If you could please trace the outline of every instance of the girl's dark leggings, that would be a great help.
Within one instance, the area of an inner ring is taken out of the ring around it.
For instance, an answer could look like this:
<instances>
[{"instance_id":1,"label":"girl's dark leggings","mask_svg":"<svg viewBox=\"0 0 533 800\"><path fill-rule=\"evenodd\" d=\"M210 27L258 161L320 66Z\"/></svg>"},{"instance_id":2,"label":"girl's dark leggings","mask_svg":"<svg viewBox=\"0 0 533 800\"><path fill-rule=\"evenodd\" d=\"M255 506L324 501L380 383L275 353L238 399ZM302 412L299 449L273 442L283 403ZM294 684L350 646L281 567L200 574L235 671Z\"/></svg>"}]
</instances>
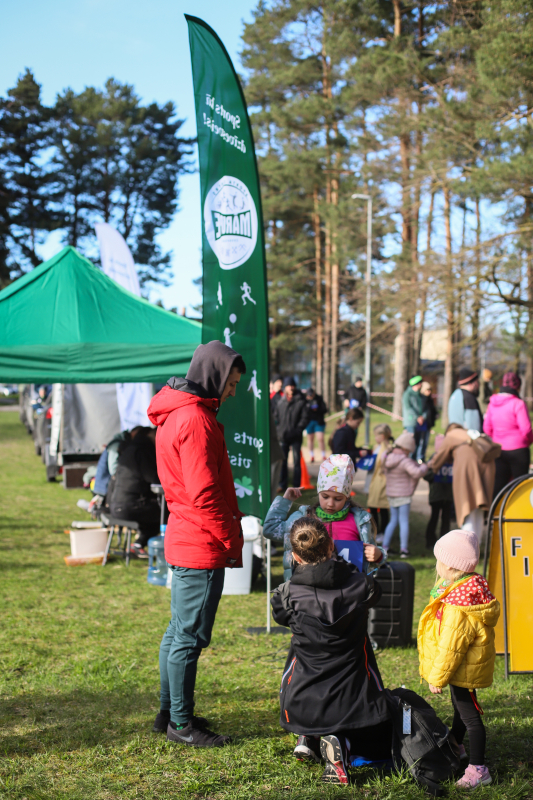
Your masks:
<instances>
[{"instance_id":1,"label":"girl's dark leggings","mask_svg":"<svg viewBox=\"0 0 533 800\"><path fill-rule=\"evenodd\" d=\"M451 732L458 743L462 744L466 732L468 731L470 751L469 763L478 766L484 765L485 759L486 732L479 712L472 696L476 697L475 690L471 693L468 689L450 685L451 698L454 709L454 717Z\"/></svg>"}]
</instances>

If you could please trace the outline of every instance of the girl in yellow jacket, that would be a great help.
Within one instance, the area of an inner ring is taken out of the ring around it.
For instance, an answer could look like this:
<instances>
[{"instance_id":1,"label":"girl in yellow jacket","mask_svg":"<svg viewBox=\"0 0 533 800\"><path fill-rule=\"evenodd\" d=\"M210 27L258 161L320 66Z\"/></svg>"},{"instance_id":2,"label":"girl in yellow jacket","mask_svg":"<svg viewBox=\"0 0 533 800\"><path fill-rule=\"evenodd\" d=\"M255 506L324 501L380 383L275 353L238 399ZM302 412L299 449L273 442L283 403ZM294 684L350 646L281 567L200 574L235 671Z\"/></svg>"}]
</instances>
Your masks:
<instances>
[{"instance_id":1,"label":"girl in yellow jacket","mask_svg":"<svg viewBox=\"0 0 533 800\"><path fill-rule=\"evenodd\" d=\"M432 694L440 694L445 686L449 685L454 709L452 733L460 746L462 759L467 757L463 743L464 735L468 731L470 751L469 764L463 777L456 783L458 787L470 789L491 783L492 779L484 762L486 735L475 690L492 685L495 660L495 628L500 612L500 603L490 592L486 579L474 572L479 559L479 543L476 535L470 531L455 530L439 538L434 548L439 579L431 593L431 600L420 617L418 632L418 646L421 677L428 681Z\"/></svg>"}]
</instances>

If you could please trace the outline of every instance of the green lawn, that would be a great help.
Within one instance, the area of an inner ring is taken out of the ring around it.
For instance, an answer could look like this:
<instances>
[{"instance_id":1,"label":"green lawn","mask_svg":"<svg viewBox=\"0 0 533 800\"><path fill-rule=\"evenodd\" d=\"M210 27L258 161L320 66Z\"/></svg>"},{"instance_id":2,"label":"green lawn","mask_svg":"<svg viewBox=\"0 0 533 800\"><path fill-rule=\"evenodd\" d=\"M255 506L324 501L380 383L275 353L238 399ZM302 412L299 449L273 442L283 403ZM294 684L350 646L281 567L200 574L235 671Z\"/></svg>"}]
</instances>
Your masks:
<instances>
[{"instance_id":1,"label":"green lawn","mask_svg":"<svg viewBox=\"0 0 533 800\"><path fill-rule=\"evenodd\" d=\"M0 503L2 591L1 606L0 797L15 800L75 800L207 798L215 800L226 798L338 798L357 797L405 800L425 795L410 781L355 769L350 790L320 785L321 767L298 764L290 755L295 741L278 726L278 687L288 641L286 637L248 636L245 627L265 624L265 594L260 590L248 597L223 597L211 646L200 659L196 710L210 718L213 729L235 736L235 745L217 751L197 751L168 744L150 730L158 705L158 646L169 616L169 592L146 584L146 564L112 562L106 567L67 568L62 558L70 549L63 528L82 515L75 502L87 492L64 490L60 484L46 484L44 469L16 413L2 412L0 416ZM488 729L488 763L496 781L478 793L494 799L532 797L533 759L533 677L517 675L505 684L500 658L493 688L480 693ZM403 684L428 696L418 679L416 649L378 652L378 660L385 683L391 687ZM415 617L423 609L434 574L432 560L424 555L421 543L423 519L413 518L413 541L417 573ZM449 694L432 699L443 720L451 722ZM275 559L275 579L281 575L280 559Z\"/></svg>"}]
</instances>

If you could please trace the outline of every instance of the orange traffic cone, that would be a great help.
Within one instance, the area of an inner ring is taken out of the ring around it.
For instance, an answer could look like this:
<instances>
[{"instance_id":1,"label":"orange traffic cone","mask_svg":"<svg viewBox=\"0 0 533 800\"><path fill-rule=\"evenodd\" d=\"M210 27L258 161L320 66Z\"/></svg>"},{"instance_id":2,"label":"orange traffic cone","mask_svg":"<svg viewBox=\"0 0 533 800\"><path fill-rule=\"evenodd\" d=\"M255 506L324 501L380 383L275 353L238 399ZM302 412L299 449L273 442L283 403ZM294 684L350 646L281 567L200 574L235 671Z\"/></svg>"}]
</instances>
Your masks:
<instances>
[{"instance_id":1,"label":"orange traffic cone","mask_svg":"<svg viewBox=\"0 0 533 800\"><path fill-rule=\"evenodd\" d=\"M300 457L301 477L300 488L307 490L311 490L316 489L311 482L310 478L304 458L302 453Z\"/></svg>"}]
</instances>

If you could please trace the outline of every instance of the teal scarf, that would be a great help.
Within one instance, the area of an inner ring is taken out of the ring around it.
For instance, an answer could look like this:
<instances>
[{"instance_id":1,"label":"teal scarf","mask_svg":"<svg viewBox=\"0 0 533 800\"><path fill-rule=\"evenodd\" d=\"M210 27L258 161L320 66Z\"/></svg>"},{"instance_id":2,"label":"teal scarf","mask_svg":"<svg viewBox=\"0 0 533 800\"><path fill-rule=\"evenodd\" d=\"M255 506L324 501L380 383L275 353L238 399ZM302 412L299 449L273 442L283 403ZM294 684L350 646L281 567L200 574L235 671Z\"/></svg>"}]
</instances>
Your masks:
<instances>
[{"instance_id":1,"label":"teal scarf","mask_svg":"<svg viewBox=\"0 0 533 800\"><path fill-rule=\"evenodd\" d=\"M330 514L325 511L319 506L316 509L316 514L319 518L325 522L341 521L345 519L350 511L351 507L348 502L340 511Z\"/></svg>"}]
</instances>

